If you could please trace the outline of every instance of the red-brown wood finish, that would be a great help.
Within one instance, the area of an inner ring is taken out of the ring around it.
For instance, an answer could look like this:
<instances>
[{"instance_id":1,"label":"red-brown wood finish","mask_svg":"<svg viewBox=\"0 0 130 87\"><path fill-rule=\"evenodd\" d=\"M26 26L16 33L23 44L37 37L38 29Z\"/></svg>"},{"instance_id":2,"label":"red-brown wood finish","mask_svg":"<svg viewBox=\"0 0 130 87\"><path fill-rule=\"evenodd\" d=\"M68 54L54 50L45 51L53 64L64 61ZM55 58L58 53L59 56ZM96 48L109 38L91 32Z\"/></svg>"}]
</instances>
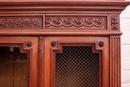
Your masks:
<instances>
[{"instance_id":1,"label":"red-brown wood finish","mask_svg":"<svg viewBox=\"0 0 130 87\"><path fill-rule=\"evenodd\" d=\"M38 79L39 77L38 84L39 82L38 87L43 87L43 77L44 67L43 69L44 65L44 45L45 47L44 42L44 37L39 37L39 40L38 45L39 43L38 48L38 67L39 67L38 71L39 69L38 74Z\"/></svg>"},{"instance_id":2,"label":"red-brown wood finish","mask_svg":"<svg viewBox=\"0 0 130 87\"><path fill-rule=\"evenodd\" d=\"M56 87L54 86L55 82L55 53L58 52L62 52L62 46L83 46L92 45L94 47L93 52L100 52L101 50L100 65L99 69L100 75L100 86L103 87L109 87L109 60L109 54L108 56L109 52L109 41L107 37L94 37L96 38L90 37L74 37L70 36L72 37L46 37L45 40L46 44L45 45L45 62L49 64L48 67L52 67L50 69L48 68L47 70L47 65L44 69L44 73L51 72L49 73L51 74L46 75L44 74L44 79L46 79L45 83L47 83L43 86L48 87ZM50 42L54 41L56 42L56 46L51 46ZM101 40L104 44L103 46L101 45L100 44ZM48 78L51 78L51 84L49 81L50 79ZM101 38L103 39L100 39Z\"/></svg>"},{"instance_id":3,"label":"red-brown wood finish","mask_svg":"<svg viewBox=\"0 0 130 87\"><path fill-rule=\"evenodd\" d=\"M29 87L36 87L37 85L38 76L37 75L38 70L37 66L38 62L37 64L38 58L37 59L38 53L38 49L37 51L38 45L38 38L36 37L18 37L20 36L14 37L10 37L6 36L2 37L1 35L0 40L0 46L20 46L21 48L21 52L26 52L28 53L28 57L29 71L28 76L29 80L28 83ZM29 42L31 43L28 43Z\"/></svg>"},{"instance_id":4,"label":"red-brown wood finish","mask_svg":"<svg viewBox=\"0 0 130 87\"><path fill-rule=\"evenodd\" d=\"M121 66L120 51L120 37L118 36L111 36L110 39L110 43L111 41L110 46L110 50L113 50L111 51L110 52L110 57L111 55L110 60L110 83L111 87L120 87L121 79Z\"/></svg>"},{"instance_id":5,"label":"red-brown wood finish","mask_svg":"<svg viewBox=\"0 0 130 87\"><path fill-rule=\"evenodd\" d=\"M121 69L120 62L120 36L122 33L120 30L120 22L119 18L120 14L130 2L126 2L125 0L17 0L19 1L13 0L1 0L0 3L0 46L6 46L17 45L22 47L22 52L29 51L29 78L28 87L55 87L55 52L62 52L62 46L79 45L83 46L92 45L95 49L92 51L100 52L101 55L100 60L99 77L100 83L100 87L121 87L120 76L121 76L120 67Z\"/></svg>"}]
</instances>

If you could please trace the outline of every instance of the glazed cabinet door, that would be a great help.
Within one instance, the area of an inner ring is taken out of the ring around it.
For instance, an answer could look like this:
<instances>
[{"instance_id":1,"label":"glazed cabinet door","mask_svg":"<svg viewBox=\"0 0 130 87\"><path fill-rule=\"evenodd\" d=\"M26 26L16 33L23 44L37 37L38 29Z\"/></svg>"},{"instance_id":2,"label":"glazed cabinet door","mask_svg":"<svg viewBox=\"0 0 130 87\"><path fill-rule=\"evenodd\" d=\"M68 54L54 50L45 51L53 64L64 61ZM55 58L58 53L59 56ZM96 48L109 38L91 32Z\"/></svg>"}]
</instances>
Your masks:
<instances>
[{"instance_id":1,"label":"glazed cabinet door","mask_svg":"<svg viewBox=\"0 0 130 87\"><path fill-rule=\"evenodd\" d=\"M38 80L37 71L38 71L37 68L38 46L38 39L35 37L9 37L3 36L5 37L0 37L0 87L37 87L37 78Z\"/></svg>"},{"instance_id":2,"label":"glazed cabinet door","mask_svg":"<svg viewBox=\"0 0 130 87\"><path fill-rule=\"evenodd\" d=\"M51 36L53 37L46 37L45 40L45 49L44 68L44 87L109 87L109 38L107 37L75 37L71 36L59 37Z\"/></svg>"}]
</instances>

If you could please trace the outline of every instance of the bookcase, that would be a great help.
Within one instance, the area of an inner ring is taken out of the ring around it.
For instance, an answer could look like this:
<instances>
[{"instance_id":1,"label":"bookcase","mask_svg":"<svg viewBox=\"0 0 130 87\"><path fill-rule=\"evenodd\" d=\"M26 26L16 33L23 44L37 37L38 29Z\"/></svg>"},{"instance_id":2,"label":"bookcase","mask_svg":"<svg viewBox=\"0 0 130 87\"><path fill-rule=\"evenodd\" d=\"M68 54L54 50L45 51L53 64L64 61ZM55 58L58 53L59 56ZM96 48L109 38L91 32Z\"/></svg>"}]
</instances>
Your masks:
<instances>
[{"instance_id":1,"label":"bookcase","mask_svg":"<svg viewBox=\"0 0 130 87\"><path fill-rule=\"evenodd\" d=\"M43 0L24 0L14 1L6 0L4 1L0 1L0 87L121 87L121 73L120 66L121 62L120 55L120 35L122 34L120 30L120 14L130 2L127 2L123 0L91 0L93 1L85 0L70 0L66 1L60 0L51 0L47 1Z\"/></svg>"}]
</instances>

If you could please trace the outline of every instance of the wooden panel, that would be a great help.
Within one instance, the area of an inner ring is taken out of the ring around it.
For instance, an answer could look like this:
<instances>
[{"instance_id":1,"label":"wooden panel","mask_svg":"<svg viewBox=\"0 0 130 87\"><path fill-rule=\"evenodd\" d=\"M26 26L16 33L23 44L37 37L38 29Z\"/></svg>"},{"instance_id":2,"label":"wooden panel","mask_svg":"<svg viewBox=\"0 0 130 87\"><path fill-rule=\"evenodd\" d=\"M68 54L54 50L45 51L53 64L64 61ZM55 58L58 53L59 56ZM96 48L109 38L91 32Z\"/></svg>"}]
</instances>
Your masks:
<instances>
[{"instance_id":1,"label":"wooden panel","mask_svg":"<svg viewBox=\"0 0 130 87\"><path fill-rule=\"evenodd\" d=\"M43 24L42 21L43 21L42 16L40 17L35 16L37 17L34 16L33 17L31 16L17 16L19 15L13 16L8 16L10 15L6 16L0 16L0 30L3 29L10 29L8 30L17 29L19 30L24 29L42 29Z\"/></svg>"},{"instance_id":2,"label":"wooden panel","mask_svg":"<svg viewBox=\"0 0 130 87\"><path fill-rule=\"evenodd\" d=\"M74 14L70 15L72 14L68 15L63 14L61 15L56 14L54 15L46 15L45 18L45 28L55 30L64 30L62 29L67 30L83 30L81 29L88 30L107 30L107 15L100 15L102 16L96 15L88 15Z\"/></svg>"}]
</instances>

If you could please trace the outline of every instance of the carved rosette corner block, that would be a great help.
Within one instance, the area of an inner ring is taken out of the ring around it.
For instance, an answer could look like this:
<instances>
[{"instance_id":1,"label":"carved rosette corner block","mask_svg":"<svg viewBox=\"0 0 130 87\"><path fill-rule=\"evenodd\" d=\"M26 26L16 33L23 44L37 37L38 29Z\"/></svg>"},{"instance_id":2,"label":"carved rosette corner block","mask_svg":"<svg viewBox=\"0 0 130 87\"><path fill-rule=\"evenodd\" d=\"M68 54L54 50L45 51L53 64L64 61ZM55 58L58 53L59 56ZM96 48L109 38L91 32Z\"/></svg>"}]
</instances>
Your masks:
<instances>
[{"instance_id":1,"label":"carved rosette corner block","mask_svg":"<svg viewBox=\"0 0 130 87\"><path fill-rule=\"evenodd\" d=\"M29 41L26 43L27 47L31 47L32 46L32 42L30 41Z\"/></svg>"},{"instance_id":2,"label":"carved rosette corner block","mask_svg":"<svg viewBox=\"0 0 130 87\"><path fill-rule=\"evenodd\" d=\"M119 16L117 15L111 15L110 19L111 17L111 30L119 30Z\"/></svg>"},{"instance_id":3,"label":"carved rosette corner block","mask_svg":"<svg viewBox=\"0 0 130 87\"><path fill-rule=\"evenodd\" d=\"M104 42L103 41L99 41L98 45L100 46L98 47L103 47L104 46Z\"/></svg>"},{"instance_id":4,"label":"carved rosette corner block","mask_svg":"<svg viewBox=\"0 0 130 87\"><path fill-rule=\"evenodd\" d=\"M52 47L55 47L57 43L55 42L57 41L52 41L51 44Z\"/></svg>"}]
</instances>

